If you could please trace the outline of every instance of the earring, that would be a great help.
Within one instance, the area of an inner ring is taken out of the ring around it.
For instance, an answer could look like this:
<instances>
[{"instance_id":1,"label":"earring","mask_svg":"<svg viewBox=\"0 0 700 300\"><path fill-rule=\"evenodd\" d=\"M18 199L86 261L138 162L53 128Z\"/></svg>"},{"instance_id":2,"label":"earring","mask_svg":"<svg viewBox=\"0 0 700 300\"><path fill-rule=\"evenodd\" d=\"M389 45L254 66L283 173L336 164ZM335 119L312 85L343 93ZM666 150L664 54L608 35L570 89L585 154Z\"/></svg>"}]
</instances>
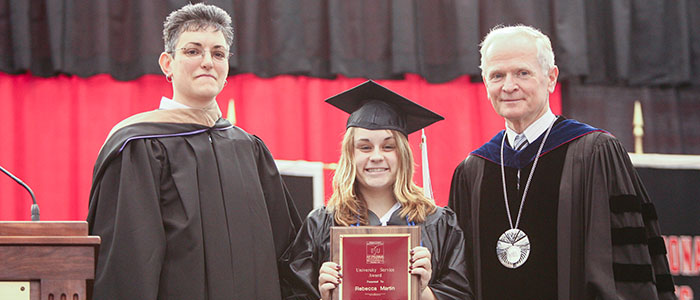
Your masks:
<instances>
[{"instance_id":1,"label":"earring","mask_svg":"<svg viewBox=\"0 0 700 300\"><path fill-rule=\"evenodd\" d=\"M228 82L226 79L224 82L224 86L226 86Z\"/></svg>"},{"instance_id":2,"label":"earring","mask_svg":"<svg viewBox=\"0 0 700 300\"><path fill-rule=\"evenodd\" d=\"M172 75L167 75L166 77L166 81L170 83L171 81L172 83Z\"/></svg>"}]
</instances>

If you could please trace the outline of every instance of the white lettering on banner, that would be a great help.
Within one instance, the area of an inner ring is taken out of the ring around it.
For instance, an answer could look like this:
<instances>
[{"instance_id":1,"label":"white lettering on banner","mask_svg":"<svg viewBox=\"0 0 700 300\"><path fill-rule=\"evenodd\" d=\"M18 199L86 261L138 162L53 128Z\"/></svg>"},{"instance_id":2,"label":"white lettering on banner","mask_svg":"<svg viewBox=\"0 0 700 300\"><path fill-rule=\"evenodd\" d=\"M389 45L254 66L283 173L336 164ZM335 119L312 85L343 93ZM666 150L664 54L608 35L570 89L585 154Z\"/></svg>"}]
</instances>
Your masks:
<instances>
[{"instance_id":1,"label":"white lettering on banner","mask_svg":"<svg viewBox=\"0 0 700 300\"><path fill-rule=\"evenodd\" d=\"M696 276L700 275L700 236L692 236L682 235L680 236L671 235L667 236L663 236L667 251L667 256L671 274L675 276Z\"/></svg>"},{"instance_id":2,"label":"white lettering on banner","mask_svg":"<svg viewBox=\"0 0 700 300\"><path fill-rule=\"evenodd\" d=\"M682 235L678 236L674 235L663 236L667 252L667 258L671 275L675 276L694 277L700 275L700 236L696 236ZM685 285L675 286L675 293L679 300L694 300L694 292L691 286Z\"/></svg>"}]
</instances>

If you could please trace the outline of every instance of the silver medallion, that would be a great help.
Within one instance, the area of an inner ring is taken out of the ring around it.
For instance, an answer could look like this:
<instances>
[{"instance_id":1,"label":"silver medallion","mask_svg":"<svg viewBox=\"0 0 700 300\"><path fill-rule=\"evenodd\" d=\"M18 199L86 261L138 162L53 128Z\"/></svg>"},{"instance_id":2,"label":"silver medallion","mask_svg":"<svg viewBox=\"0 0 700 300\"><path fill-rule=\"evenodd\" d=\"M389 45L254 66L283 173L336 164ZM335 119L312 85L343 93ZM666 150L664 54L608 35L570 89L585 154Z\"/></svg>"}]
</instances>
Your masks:
<instances>
[{"instance_id":1,"label":"silver medallion","mask_svg":"<svg viewBox=\"0 0 700 300\"><path fill-rule=\"evenodd\" d=\"M501 235L497 243L496 248L497 256L502 265L508 268L514 269L523 265L529 257L530 249L530 243L526 234L520 229L515 228L508 230Z\"/></svg>"},{"instance_id":2,"label":"silver medallion","mask_svg":"<svg viewBox=\"0 0 700 300\"><path fill-rule=\"evenodd\" d=\"M518 228L523 208L533 175L544 146L550 132L557 119L555 118L550 124L540 145L534 160L533 165L524 188L515 224L513 222L510 210L507 192L505 173L503 147L504 149L506 135L504 131L501 143L500 156L500 163L503 188L504 203L509 223L511 228L505 232L500 236L496 246L496 253L498 258L502 265L508 268L514 269L523 265L529 257L530 249L530 243L526 234Z\"/></svg>"}]
</instances>

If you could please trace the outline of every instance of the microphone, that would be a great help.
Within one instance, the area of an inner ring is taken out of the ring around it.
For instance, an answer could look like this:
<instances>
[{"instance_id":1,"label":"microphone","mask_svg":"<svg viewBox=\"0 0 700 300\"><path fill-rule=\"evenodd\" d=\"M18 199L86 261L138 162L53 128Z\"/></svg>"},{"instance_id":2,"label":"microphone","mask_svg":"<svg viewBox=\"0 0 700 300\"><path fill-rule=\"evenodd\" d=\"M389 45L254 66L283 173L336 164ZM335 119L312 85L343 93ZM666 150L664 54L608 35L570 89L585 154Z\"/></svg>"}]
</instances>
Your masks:
<instances>
[{"instance_id":1,"label":"microphone","mask_svg":"<svg viewBox=\"0 0 700 300\"><path fill-rule=\"evenodd\" d=\"M5 169L0 166L0 170L26 189L32 197L33 203L31 207L31 220L34 221L39 221L40 219L40 213L38 205L34 194L32 190L21 180L15 176Z\"/></svg>"}]
</instances>

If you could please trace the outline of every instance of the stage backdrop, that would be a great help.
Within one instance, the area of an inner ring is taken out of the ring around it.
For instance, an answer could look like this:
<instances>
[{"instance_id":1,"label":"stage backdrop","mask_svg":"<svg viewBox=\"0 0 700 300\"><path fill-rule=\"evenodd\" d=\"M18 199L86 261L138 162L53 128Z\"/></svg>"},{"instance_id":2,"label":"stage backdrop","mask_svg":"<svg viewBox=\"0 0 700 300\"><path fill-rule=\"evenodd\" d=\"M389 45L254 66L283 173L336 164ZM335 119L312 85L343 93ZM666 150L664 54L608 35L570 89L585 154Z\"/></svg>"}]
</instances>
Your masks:
<instances>
[{"instance_id":1,"label":"stage backdrop","mask_svg":"<svg viewBox=\"0 0 700 300\"><path fill-rule=\"evenodd\" d=\"M82 220L86 218L93 165L106 136L113 125L132 114L157 108L161 96L171 96L171 88L163 76L147 75L128 82L117 81L105 74L84 78L63 75L49 78L41 78L28 75L11 75L0 73L0 165L14 173L34 189L42 212L42 220ZM323 102L327 98L366 80L357 78L320 79L300 76L279 76L269 79L244 74L229 77L227 85L217 99L222 110L226 115L229 99L234 99L237 125L263 139L276 159L318 161L326 163L337 162L347 114ZM469 152L483 143L504 127L504 121L494 113L482 83L473 83L465 76L444 84L429 84L417 75L409 75L403 80L379 80L381 84L444 116L446 120L427 127L431 174L437 205L446 206L451 177L455 167ZM28 220L30 216L30 196L21 188L3 174L0 178L0 220ZM416 182L422 186L420 170L419 132L409 136L416 160ZM558 87L551 100L555 113L560 113L560 95ZM330 194L331 171L326 171L326 199Z\"/></svg>"}]
</instances>

